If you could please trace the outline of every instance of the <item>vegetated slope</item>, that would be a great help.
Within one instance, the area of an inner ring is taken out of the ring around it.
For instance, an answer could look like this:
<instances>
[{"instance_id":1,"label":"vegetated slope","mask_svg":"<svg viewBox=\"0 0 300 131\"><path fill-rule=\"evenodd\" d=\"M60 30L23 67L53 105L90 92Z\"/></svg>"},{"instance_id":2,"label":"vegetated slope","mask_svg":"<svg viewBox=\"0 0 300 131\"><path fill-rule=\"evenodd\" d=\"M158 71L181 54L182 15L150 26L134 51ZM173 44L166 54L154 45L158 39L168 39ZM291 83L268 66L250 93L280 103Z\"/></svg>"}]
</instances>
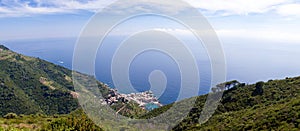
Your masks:
<instances>
[{"instance_id":1,"label":"vegetated slope","mask_svg":"<svg viewBox=\"0 0 300 131\"><path fill-rule=\"evenodd\" d=\"M74 99L73 88L71 77L71 71L67 69L62 67L45 61L37 58L28 57L16 53L1 45L0 46L0 115L2 116L10 112L21 114L34 114L38 113L47 114L64 114L69 113L74 110L78 108L78 104L76 99Z\"/></svg>"},{"instance_id":2,"label":"vegetated slope","mask_svg":"<svg viewBox=\"0 0 300 131\"><path fill-rule=\"evenodd\" d=\"M14 52L2 45L0 45L0 117L8 113L27 114L36 114L38 113L51 115L52 114L67 114L79 107L76 97L80 95L78 92L74 92L72 77L72 71L63 67L59 66L38 58L28 57ZM147 112L141 108L134 102L125 103L119 102L112 106L113 109L118 110L122 108L118 113L131 117L135 117L139 114ZM102 92L102 95L105 99L111 90L105 84L95 80L94 77L82 74L77 72L79 76L86 79L86 81L96 81L98 86L99 91ZM94 92L92 88L89 92Z\"/></svg>"},{"instance_id":3,"label":"vegetated slope","mask_svg":"<svg viewBox=\"0 0 300 131\"><path fill-rule=\"evenodd\" d=\"M186 118L177 126L172 129L175 130L242 130L246 129L248 130L252 129L259 130L267 129L282 130L290 130L292 129L299 130L300 124L300 76L295 78L287 78L284 80L271 80L267 82L260 82L250 85L239 84L225 91L224 92L221 102L213 116L205 123L200 125L198 120L207 95L197 97L197 100L194 107ZM168 110L171 105L168 105L161 108L156 109L140 117L143 118L150 118Z\"/></svg>"},{"instance_id":4,"label":"vegetated slope","mask_svg":"<svg viewBox=\"0 0 300 131\"><path fill-rule=\"evenodd\" d=\"M102 131L102 129L98 126L91 120L90 120L84 112L80 109L74 111L69 114L59 115L54 115L50 116L41 114L21 115L17 115L13 113L10 113L4 116L4 118L0 118L0 131Z\"/></svg>"}]
</instances>

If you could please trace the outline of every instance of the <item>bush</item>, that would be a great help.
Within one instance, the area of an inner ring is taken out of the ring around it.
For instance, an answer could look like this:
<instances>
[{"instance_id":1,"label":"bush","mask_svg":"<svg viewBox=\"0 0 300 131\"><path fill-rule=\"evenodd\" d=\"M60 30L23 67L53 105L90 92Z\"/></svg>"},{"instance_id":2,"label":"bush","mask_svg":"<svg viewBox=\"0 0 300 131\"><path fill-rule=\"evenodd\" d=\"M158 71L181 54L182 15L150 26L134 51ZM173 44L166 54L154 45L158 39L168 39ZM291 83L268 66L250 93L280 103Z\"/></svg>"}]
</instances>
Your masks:
<instances>
[{"instance_id":1,"label":"bush","mask_svg":"<svg viewBox=\"0 0 300 131\"><path fill-rule=\"evenodd\" d=\"M263 94L263 90L264 82L257 82L255 86L255 90L253 91L252 96L261 95Z\"/></svg>"},{"instance_id":2,"label":"bush","mask_svg":"<svg viewBox=\"0 0 300 131\"><path fill-rule=\"evenodd\" d=\"M4 114L4 118L9 119L13 119L17 118L18 115L14 113L9 113L5 115Z\"/></svg>"},{"instance_id":3,"label":"bush","mask_svg":"<svg viewBox=\"0 0 300 131\"><path fill-rule=\"evenodd\" d=\"M62 117L51 122L43 127L42 130L49 131L63 130L76 131L85 131L89 130L94 131L102 131L102 129L96 125L93 121L89 119L87 115L81 110L77 110L72 113L66 117Z\"/></svg>"}]
</instances>

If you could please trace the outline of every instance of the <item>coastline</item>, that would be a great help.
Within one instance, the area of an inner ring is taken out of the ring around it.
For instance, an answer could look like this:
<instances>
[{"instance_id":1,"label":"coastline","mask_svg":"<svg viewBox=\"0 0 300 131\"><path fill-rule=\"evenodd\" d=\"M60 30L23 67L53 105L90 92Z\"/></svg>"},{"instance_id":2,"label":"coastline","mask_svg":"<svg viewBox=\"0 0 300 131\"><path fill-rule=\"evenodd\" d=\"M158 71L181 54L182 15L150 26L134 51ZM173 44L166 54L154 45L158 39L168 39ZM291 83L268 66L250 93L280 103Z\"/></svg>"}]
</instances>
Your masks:
<instances>
[{"instance_id":1,"label":"coastline","mask_svg":"<svg viewBox=\"0 0 300 131\"><path fill-rule=\"evenodd\" d=\"M132 101L136 103L142 108L149 111L163 106L163 104L161 104L158 98L154 95L152 91L148 91L136 93L125 94L119 93L117 89L110 88L107 84L103 84L102 88L103 87L106 88L109 90L109 94L107 95L102 103L102 104L113 105L118 102L127 103Z\"/></svg>"}]
</instances>

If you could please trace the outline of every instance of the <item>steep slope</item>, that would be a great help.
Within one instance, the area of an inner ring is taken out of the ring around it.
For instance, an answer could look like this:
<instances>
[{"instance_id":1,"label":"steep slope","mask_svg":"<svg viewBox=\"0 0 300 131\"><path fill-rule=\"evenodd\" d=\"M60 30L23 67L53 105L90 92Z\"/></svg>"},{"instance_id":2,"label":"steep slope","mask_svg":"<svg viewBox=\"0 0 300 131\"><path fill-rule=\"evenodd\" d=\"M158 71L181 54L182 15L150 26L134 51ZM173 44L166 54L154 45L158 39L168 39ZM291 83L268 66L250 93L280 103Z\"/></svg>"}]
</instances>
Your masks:
<instances>
[{"instance_id":1,"label":"steep slope","mask_svg":"<svg viewBox=\"0 0 300 131\"><path fill-rule=\"evenodd\" d=\"M73 89L71 77L71 71L65 68L58 66L37 58L28 57L14 52L10 50L4 46L0 45L0 116L12 112L19 114L34 114L38 113L51 114L64 114L69 113L79 107L78 106L76 99L74 99L71 93Z\"/></svg>"},{"instance_id":2,"label":"steep slope","mask_svg":"<svg viewBox=\"0 0 300 131\"><path fill-rule=\"evenodd\" d=\"M293 98L287 101L286 100L278 102L278 103L267 106L263 105L258 105L248 109L246 109L218 114L214 116L206 123L202 125L194 125L187 128L187 129L192 130L249 130L299 130L300 118L300 97L296 97L298 98Z\"/></svg>"},{"instance_id":3,"label":"steep slope","mask_svg":"<svg viewBox=\"0 0 300 131\"><path fill-rule=\"evenodd\" d=\"M2 45L0 45L0 109L0 117L11 112L19 114L34 114L38 113L47 114L67 114L79 107L76 97L80 94L74 92L72 77L72 71L63 67L45 61L38 58L28 57L14 52ZM118 110L122 108L119 113L130 117L134 117L147 111L141 108L140 108L136 102L122 103L124 102L118 102L111 106L113 109ZM78 76L82 77L85 82L92 81L96 81L98 86L99 91L102 92L103 97L106 98L110 93L110 88L105 84L95 80L94 77L77 72ZM91 94L94 89L87 89Z\"/></svg>"},{"instance_id":4,"label":"steep slope","mask_svg":"<svg viewBox=\"0 0 300 131\"><path fill-rule=\"evenodd\" d=\"M229 130L254 129L258 130L267 129L283 130L298 129L300 128L300 100L299 102L300 94L300 77L294 78L287 78L284 80L271 80L267 82L261 82L251 85L240 84L224 92L221 102L213 116L205 123L201 125L197 122L206 99L207 95L197 97L197 100L194 107L186 118L177 126L172 130ZM156 109L140 117L142 118L149 118L156 116L169 109L173 105L166 105L166 106Z\"/></svg>"}]
</instances>

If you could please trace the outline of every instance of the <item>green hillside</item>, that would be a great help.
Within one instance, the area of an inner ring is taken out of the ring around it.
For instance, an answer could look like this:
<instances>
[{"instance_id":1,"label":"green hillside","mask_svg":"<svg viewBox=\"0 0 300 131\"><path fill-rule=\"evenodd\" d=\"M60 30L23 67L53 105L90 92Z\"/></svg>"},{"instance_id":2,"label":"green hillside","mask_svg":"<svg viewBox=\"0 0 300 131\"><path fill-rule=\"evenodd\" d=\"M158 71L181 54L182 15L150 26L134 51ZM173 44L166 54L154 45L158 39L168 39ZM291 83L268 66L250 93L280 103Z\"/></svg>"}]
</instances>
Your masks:
<instances>
[{"instance_id":1,"label":"green hillside","mask_svg":"<svg viewBox=\"0 0 300 131\"><path fill-rule=\"evenodd\" d=\"M102 130L97 126L88 118L79 105L77 97L81 95L74 91L72 76L72 71L65 68L37 58L29 57L19 54L8 49L8 48L0 44L0 123L0 130L56 130ZM114 110L119 111L120 114L130 117L135 117L146 112L146 110L142 109L134 102L125 103L119 102L111 106ZM110 91L109 88L102 83L97 81L98 89L103 94L103 98L108 96ZM88 80L95 80L93 77L79 73L75 73L79 76ZM89 90L84 90L89 92L92 94L93 89Z\"/></svg>"},{"instance_id":2,"label":"green hillside","mask_svg":"<svg viewBox=\"0 0 300 131\"><path fill-rule=\"evenodd\" d=\"M284 80L271 80L267 82L261 82L251 85L239 84L225 91L224 92L221 102L213 116L205 123L201 125L198 122L199 117L207 95L197 97L197 100L194 107L191 111L186 119L185 119L177 126L172 130L246 130L265 130L269 129L280 130L300 130L300 124L300 76L295 78L287 78ZM150 118L158 115L167 110L172 105L167 105L167 106L154 110L140 117L142 118Z\"/></svg>"},{"instance_id":3,"label":"green hillside","mask_svg":"<svg viewBox=\"0 0 300 131\"><path fill-rule=\"evenodd\" d=\"M78 108L77 102L71 94L73 87L71 77L71 71L65 68L50 63L43 60L25 56L16 53L3 46L0 46L0 111L0 115L2 116L10 112L13 112L19 114L34 114L38 113L47 114L64 114L69 113L74 110Z\"/></svg>"},{"instance_id":4,"label":"green hillside","mask_svg":"<svg viewBox=\"0 0 300 131\"><path fill-rule=\"evenodd\" d=\"M13 113L10 113L6 115L2 118L0 118L0 131L53 131L102 131L102 129L98 126L93 123L82 110L76 110L72 112L72 113L64 115L45 115L41 114L21 115L17 115Z\"/></svg>"}]
</instances>

